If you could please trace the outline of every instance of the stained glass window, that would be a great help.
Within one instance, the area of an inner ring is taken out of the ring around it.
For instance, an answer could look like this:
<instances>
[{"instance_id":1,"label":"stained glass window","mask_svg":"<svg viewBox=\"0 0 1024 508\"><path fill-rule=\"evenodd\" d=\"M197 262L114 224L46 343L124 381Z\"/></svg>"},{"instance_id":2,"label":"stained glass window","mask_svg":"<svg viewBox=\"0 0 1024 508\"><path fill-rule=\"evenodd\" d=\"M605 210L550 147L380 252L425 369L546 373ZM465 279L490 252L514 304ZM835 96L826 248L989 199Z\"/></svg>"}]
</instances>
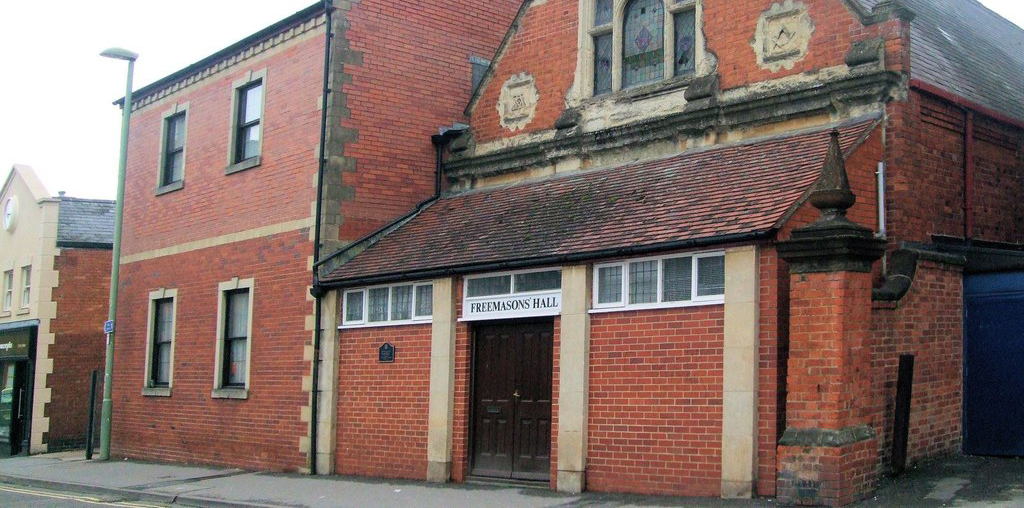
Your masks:
<instances>
[{"instance_id":1,"label":"stained glass window","mask_svg":"<svg viewBox=\"0 0 1024 508\"><path fill-rule=\"evenodd\" d=\"M625 12L623 40L623 88L660 79L664 77L664 10L662 0L632 0L627 6Z\"/></svg>"},{"instance_id":2,"label":"stained glass window","mask_svg":"<svg viewBox=\"0 0 1024 508\"><path fill-rule=\"evenodd\" d=\"M612 92L612 34L608 33L594 38L595 47L594 90L595 95Z\"/></svg>"},{"instance_id":3,"label":"stained glass window","mask_svg":"<svg viewBox=\"0 0 1024 508\"><path fill-rule=\"evenodd\" d=\"M674 14L675 45L674 72L676 76L682 76L690 74L695 71L695 35L696 31L695 16L695 9L690 9Z\"/></svg>"},{"instance_id":4,"label":"stained glass window","mask_svg":"<svg viewBox=\"0 0 1024 508\"><path fill-rule=\"evenodd\" d=\"M610 23L612 19L613 0L597 0L596 6L594 26L597 27Z\"/></svg>"}]
</instances>

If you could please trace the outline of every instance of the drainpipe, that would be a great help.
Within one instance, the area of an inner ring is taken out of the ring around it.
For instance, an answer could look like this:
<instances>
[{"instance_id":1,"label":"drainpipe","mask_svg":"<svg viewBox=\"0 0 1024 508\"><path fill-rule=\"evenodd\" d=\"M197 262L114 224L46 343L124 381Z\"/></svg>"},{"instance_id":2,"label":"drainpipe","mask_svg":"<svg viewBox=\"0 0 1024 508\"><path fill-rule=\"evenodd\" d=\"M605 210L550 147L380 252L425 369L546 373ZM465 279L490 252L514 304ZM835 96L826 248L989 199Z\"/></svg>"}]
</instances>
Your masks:
<instances>
[{"instance_id":1,"label":"drainpipe","mask_svg":"<svg viewBox=\"0 0 1024 508\"><path fill-rule=\"evenodd\" d=\"M877 175L878 215L878 231L876 235L879 238L887 238L886 205L886 166L884 162L879 162L876 174Z\"/></svg>"},{"instance_id":2,"label":"drainpipe","mask_svg":"<svg viewBox=\"0 0 1024 508\"><path fill-rule=\"evenodd\" d=\"M311 294L314 298L314 331L311 398L310 447L309 469L311 475L317 475L318 415L320 384L320 355L322 335L322 297L326 294L326 290L320 287L317 264L320 258L322 229L323 184L326 165L326 154L328 107L328 100L331 92L330 85L331 53L333 35L332 28L333 0L323 0L326 20L321 114L320 145L319 150L314 241L314 264Z\"/></svg>"},{"instance_id":3,"label":"drainpipe","mask_svg":"<svg viewBox=\"0 0 1024 508\"><path fill-rule=\"evenodd\" d=\"M964 239L970 241L974 235L974 190L975 168L974 127L974 112L969 109L965 109L964 148L964 155L965 159L964 166Z\"/></svg>"}]
</instances>

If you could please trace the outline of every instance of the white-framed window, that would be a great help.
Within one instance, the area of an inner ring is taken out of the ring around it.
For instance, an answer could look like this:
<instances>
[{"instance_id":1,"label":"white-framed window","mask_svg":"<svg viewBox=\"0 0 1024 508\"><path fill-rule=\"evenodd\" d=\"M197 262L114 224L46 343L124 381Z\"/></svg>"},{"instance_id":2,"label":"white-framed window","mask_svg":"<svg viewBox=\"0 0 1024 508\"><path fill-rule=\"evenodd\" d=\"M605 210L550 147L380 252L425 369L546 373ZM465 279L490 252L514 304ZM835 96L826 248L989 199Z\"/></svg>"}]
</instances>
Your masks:
<instances>
[{"instance_id":1,"label":"white-framed window","mask_svg":"<svg viewBox=\"0 0 1024 508\"><path fill-rule=\"evenodd\" d=\"M592 76L586 80L592 96L596 96L669 79L687 77L696 74L698 61L703 52L700 24L702 9L701 0L582 0L581 5L582 27L586 32L581 39L584 45L580 55L593 55L581 64L583 69L592 69Z\"/></svg>"},{"instance_id":2,"label":"white-framed window","mask_svg":"<svg viewBox=\"0 0 1024 508\"><path fill-rule=\"evenodd\" d=\"M150 396L170 396L173 379L175 322L177 299L177 290L162 288L149 293L149 305L147 333L147 351L143 395Z\"/></svg>"},{"instance_id":3,"label":"white-framed window","mask_svg":"<svg viewBox=\"0 0 1024 508\"><path fill-rule=\"evenodd\" d=\"M4 290L2 306L2 311L6 313L10 312L12 308L13 296L14 273L13 269L4 272L3 277L3 288Z\"/></svg>"},{"instance_id":4,"label":"white-framed window","mask_svg":"<svg viewBox=\"0 0 1024 508\"><path fill-rule=\"evenodd\" d=\"M695 254L675 255L627 260L611 263L596 264L593 273L593 312L719 304L724 303L725 269L725 257L723 252L708 252Z\"/></svg>"},{"instance_id":5,"label":"white-framed window","mask_svg":"<svg viewBox=\"0 0 1024 508\"><path fill-rule=\"evenodd\" d=\"M220 283L218 287L218 324L215 362L213 398L222 398L243 399L248 398L252 367L251 362L254 279L235 279Z\"/></svg>"},{"instance_id":6,"label":"white-framed window","mask_svg":"<svg viewBox=\"0 0 1024 508\"><path fill-rule=\"evenodd\" d=\"M433 288L431 282L419 282L379 286L348 290L344 292L342 328L405 325L431 322L433 307Z\"/></svg>"},{"instance_id":7,"label":"white-framed window","mask_svg":"<svg viewBox=\"0 0 1024 508\"><path fill-rule=\"evenodd\" d=\"M32 270L31 266L25 266L21 268L21 281L22 285L21 300L21 308L26 309L30 307L31 285L31 280Z\"/></svg>"}]
</instances>

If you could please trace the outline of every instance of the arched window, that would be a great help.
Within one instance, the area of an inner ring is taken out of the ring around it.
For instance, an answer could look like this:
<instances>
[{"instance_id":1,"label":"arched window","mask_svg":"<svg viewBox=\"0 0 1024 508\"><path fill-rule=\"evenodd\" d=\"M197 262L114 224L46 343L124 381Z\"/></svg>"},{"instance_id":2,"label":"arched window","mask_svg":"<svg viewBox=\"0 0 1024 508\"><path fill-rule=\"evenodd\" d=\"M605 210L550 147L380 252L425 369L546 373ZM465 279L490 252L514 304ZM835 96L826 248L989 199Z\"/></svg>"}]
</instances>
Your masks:
<instances>
[{"instance_id":1,"label":"arched window","mask_svg":"<svg viewBox=\"0 0 1024 508\"><path fill-rule=\"evenodd\" d=\"M658 80L664 78L664 30L665 18L663 0L632 0L626 6L624 11L622 61L623 77L622 84L623 88Z\"/></svg>"},{"instance_id":2,"label":"arched window","mask_svg":"<svg viewBox=\"0 0 1024 508\"><path fill-rule=\"evenodd\" d=\"M700 0L589 0L588 4L593 21L589 29L593 52L593 95L600 95L667 79L694 75L697 65L699 36L698 32Z\"/></svg>"}]
</instances>

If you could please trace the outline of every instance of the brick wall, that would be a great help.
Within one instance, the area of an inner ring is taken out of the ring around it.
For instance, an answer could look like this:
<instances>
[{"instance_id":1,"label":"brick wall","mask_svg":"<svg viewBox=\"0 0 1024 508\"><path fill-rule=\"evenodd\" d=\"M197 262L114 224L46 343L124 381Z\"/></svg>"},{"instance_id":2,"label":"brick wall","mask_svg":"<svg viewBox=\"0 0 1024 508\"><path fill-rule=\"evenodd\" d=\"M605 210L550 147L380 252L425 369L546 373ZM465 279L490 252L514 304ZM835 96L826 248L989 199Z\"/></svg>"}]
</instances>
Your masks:
<instances>
[{"instance_id":1,"label":"brick wall","mask_svg":"<svg viewBox=\"0 0 1024 508\"><path fill-rule=\"evenodd\" d=\"M46 406L46 415L49 419L49 431L43 436L49 452L84 446L88 420L89 392L92 370L102 371L104 367L105 347L103 323L107 318L110 281L111 250L63 249L54 260L54 268L59 274L58 286L53 289L52 297L57 307L57 316L49 324L56 341L49 347L49 356L53 361L53 372L47 376L47 384L51 391L51 401Z\"/></svg>"},{"instance_id":2,"label":"brick wall","mask_svg":"<svg viewBox=\"0 0 1024 508\"><path fill-rule=\"evenodd\" d=\"M724 306L717 305L674 309L596 314L592 316L587 488L594 491L638 492L650 494L698 496L717 496L720 490L721 474L723 343Z\"/></svg>"},{"instance_id":3,"label":"brick wall","mask_svg":"<svg viewBox=\"0 0 1024 508\"><path fill-rule=\"evenodd\" d=\"M355 191L342 206L343 223L340 234L343 240L355 240L385 225L394 218L409 211L417 203L433 195L435 174L434 149L429 138L441 127L468 121L463 112L471 94L471 55L489 60L506 32L521 0L495 0L484 2L466 0L450 1L428 0L414 3L396 2L354 2L348 14L349 25L344 34L352 50L360 54L361 63L346 63L343 71L352 78L342 86L350 116L342 121L343 126L358 130L357 138L346 145L344 155L354 160L354 169L343 174L343 184Z\"/></svg>"},{"instance_id":4,"label":"brick wall","mask_svg":"<svg viewBox=\"0 0 1024 508\"><path fill-rule=\"evenodd\" d=\"M339 339L340 345L336 473L415 479L425 479L427 460L427 433L430 369L431 324L342 330ZM395 363L378 364L378 348L385 342L391 342L396 348Z\"/></svg>"},{"instance_id":5,"label":"brick wall","mask_svg":"<svg viewBox=\"0 0 1024 508\"><path fill-rule=\"evenodd\" d=\"M891 105L887 130L889 189L888 199L891 243L905 241L930 242L932 235L963 237L965 233L965 185L964 164L965 112L959 107L924 93L912 92L908 101ZM1018 198L1024 191L1024 178L1020 174L1024 131L975 115L975 152L974 223L973 237L977 239L1017 243L1024 241L1024 228L1015 218L1024 213L1023 205Z\"/></svg>"},{"instance_id":6,"label":"brick wall","mask_svg":"<svg viewBox=\"0 0 1024 508\"><path fill-rule=\"evenodd\" d=\"M911 290L898 305L876 304L872 314L874 389L882 404L881 411L874 423L879 436L880 459L883 466L888 466L890 459L899 354L912 354L916 356L907 458L909 464L960 450L961 439L962 372L963 364L963 303L962 274L960 269L924 260L919 265Z\"/></svg>"},{"instance_id":7,"label":"brick wall","mask_svg":"<svg viewBox=\"0 0 1024 508\"><path fill-rule=\"evenodd\" d=\"M170 97L133 113L124 204L123 256L196 240L309 217L315 197L314 179L318 166L316 148L319 141L321 115L318 104L322 91L323 27L299 39L235 65ZM262 164L255 168L225 176L231 118L232 84L250 70L257 71L265 68L267 72L264 93ZM153 195L157 186L162 122L161 115L175 104L189 102L183 189L159 196Z\"/></svg>"},{"instance_id":8,"label":"brick wall","mask_svg":"<svg viewBox=\"0 0 1024 508\"><path fill-rule=\"evenodd\" d=\"M551 129L565 107L566 98L573 84L577 60L578 16L578 2L566 0L550 0L542 3L536 2L527 13L522 24L496 68L494 77L485 87L473 111L471 124L477 141L483 142ZM845 56L854 42L874 37L884 37L887 68L898 70L904 66L907 32L898 20L865 27L842 2L830 0L806 0L815 29L806 57L789 69L772 72L759 67L751 42L756 30L758 18L777 1L763 0L739 2L728 0L703 0L704 32L708 52L717 58L722 90L727 90L767 80L776 79L843 64ZM496 106L503 85L508 78L524 71L534 76L540 97L535 117L525 129L511 133L501 127Z\"/></svg>"},{"instance_id":9,"label":"brick wall","mask_svg":"<svg viewBox=\"0 0 1024 508\"><path fill-rule=\"evenodd\" d=\"M785 428L786 362L788 355L789 299L789 272L785 262L780 259L775 249L769 246L761 246L759 253L759 316L758 419L756 495L774 497L776 488L776 454L778 438Z\"/></svg>"},{"instance_id":10,"label":"brick wall","mask_svg":"<svg viewBox=\"0 0 1024 508\"><path fill-rule=\"evenodd\" d=\"M300 452L299 439L308 435L307 424L301 420L301 407L308 405L308 395L302 389L302 377L308 374L309 363L303 360L303 350L311 335L305 331L304 316L309 313L308 230L299 231L222 246L122 266L115 362L113 456L140 459L225 465L254 469L294 471L306 466L306 454ZM248 400L213 399L219 284L235 277L256 279L252 292L251 381ZM142 397L145 373L147 336L148 292L161 288L177 289L172 397Z\"/></svg>"}]
</instances>

